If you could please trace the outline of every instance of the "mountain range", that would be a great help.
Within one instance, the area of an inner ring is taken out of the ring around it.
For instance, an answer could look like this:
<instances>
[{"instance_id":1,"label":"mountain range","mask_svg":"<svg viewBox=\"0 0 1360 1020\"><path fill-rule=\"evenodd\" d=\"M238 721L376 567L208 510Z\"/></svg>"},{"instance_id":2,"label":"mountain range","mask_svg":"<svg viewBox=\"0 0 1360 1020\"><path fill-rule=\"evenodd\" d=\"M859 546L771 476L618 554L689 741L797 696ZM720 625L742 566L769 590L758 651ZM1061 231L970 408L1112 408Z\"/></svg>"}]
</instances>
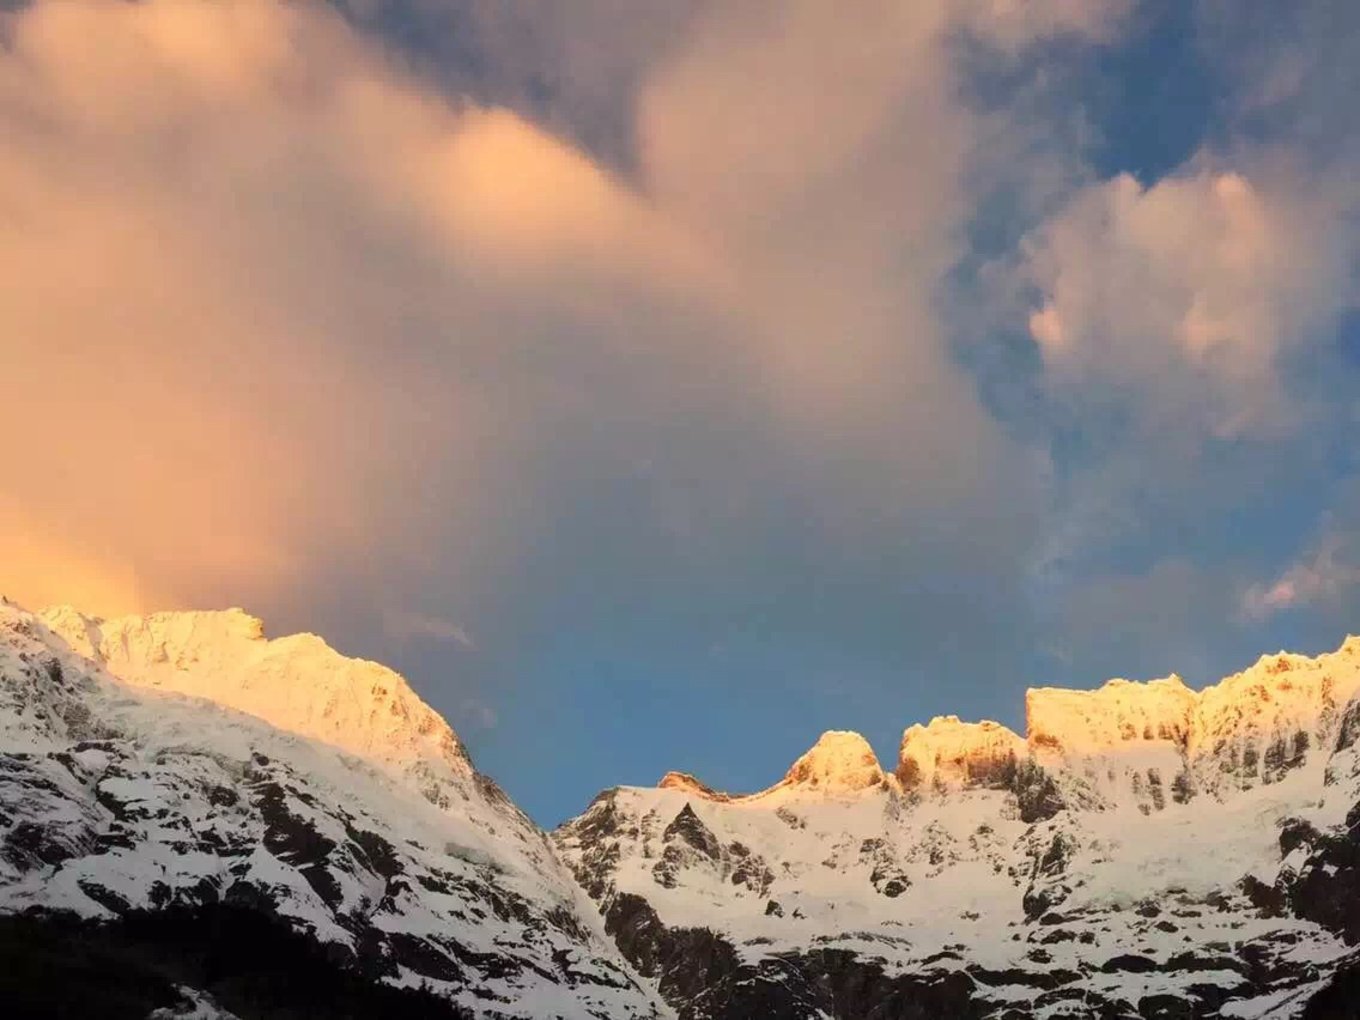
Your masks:
<instances>
[{"instance_id":1,"label":"mountain range","mask_svg":"<svg viewBox=\"0 0 1360 1020\"><path fill-rule=\"evenodd\" d=\"M1317 658L1278 653L1197 692L1174 677L1143 683L1114 680L1095 690L1030 689L1024 733L947 716L905 729L897 761L885 768L859 734L829 730L771 787L749 795L718 792L691 775L669 772L655 788L610 788L554 832L541 831L471 760L455 732L391 669L340 655L312 634L267 640L261 622L238 609L100 620L65 607L37 613L0 603L0 960L0 1000L9 1016L181 1018L368 1016L729 1020L743 1019L1360 1017L1360 638Z\"/></svg>"}]
</instances>

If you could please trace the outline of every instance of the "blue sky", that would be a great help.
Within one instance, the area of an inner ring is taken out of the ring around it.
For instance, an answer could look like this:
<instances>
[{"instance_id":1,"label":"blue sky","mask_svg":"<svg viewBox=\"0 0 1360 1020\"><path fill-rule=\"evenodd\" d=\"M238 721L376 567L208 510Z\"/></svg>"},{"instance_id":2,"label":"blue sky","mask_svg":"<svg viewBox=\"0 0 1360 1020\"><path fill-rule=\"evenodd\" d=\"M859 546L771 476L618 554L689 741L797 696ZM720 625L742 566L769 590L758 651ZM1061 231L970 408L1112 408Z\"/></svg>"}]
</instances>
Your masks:
<instances>
[{"instance_id":1,"label":"blue sky","mask_svg":"<svg viewBox=\"0 0 1360 1020\"><path fill-rule=\"evenodd\" d=\"M456 726L481 766L541 823L555 824L608 785L652 782L674 767L735 790L766 786L826 728L861 730L888 763L906 726L946 712L1022 726L1024 688L1178 673L1201 685L1280 647L1318 653L1360 625L1360 465L1352 438L1360 414L1357 291L1360 17L1350 5L1096 0L868 6L832 17L829 5L474 4L447 0L347 0L329 7L21 4L3 23L0 180L18 199L0 223L22 297L0 298L11 370L0 384L0 427L27 436L0 497L12 592L29 601L72 600L99 611L244 604L275 632L317 630L342 650L392 663Z\"/></svg>"}]
</instances>

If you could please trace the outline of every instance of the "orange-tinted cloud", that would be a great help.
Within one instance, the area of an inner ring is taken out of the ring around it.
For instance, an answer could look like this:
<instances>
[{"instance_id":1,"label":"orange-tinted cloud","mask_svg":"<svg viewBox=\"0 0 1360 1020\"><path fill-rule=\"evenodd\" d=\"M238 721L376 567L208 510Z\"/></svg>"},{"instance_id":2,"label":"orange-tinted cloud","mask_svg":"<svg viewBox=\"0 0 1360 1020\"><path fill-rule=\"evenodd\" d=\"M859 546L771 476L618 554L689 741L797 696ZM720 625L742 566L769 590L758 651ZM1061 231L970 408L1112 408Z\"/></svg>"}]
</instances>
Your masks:
<instances>
[{"instance_id":1,"label":"orange-tinted cloud","mask_svg":"<svg viewBox=\"0 0 1360 1020\"><path fill-rule=\"evenodd\" d=\"M505 509L533 502L536 451L568 422L589 435L599 400L633 389L659 413L688 399L680 375L745 415L751 404L796 460L837 465L836 485L867 488L866 504L968 524L971 512L997 515L994 485L1022 505L1029 471L949 354L934 304L941 277L957 257L971 197L963 180L983 128L959 99L948 41L965 30L1013 52L1047 33L1103 33L1115 4L873 5L847 20L820 3L714 8L652 74L639 104L640 176L625 181L574 147L507 111L451 102L397 67L319 4L38 3L5 17L0 64L0 360L0 431L11 437L0 492L7 516L5 590L33 602L68 592L95 610L190 602L259 602L378 570L453 577L473 587L521 542Z\"/></svg>"},{"instance_id":2,"label":"orange-tinted cloud","mask_svg":"<svg viewBox=\"0 0 1360 1020\"><path fill-rule=\"evenodd\" d=\"M646 212L583 157L507 113L474 110L459 114L386 66L320 8L251 3L187 5L169 3L40 4L7 20L11 44L0 58L0 99L6 144L0 156L1 321L0 425L12 441L0 494L24 513L8 517L5 574L10 594L38 602L67 592L105 610L290 586L320 550L382 539L401 547L392 489L431 466L463 501L448 517L471 516L490 476L473 466L486 415L439 348L442 333L495 357L495 297L543 259L589 259L601 245L621 274L633 271L619 240L647 221ZM402 451L420 445L433 463L416 466ZM138 577L138 594L108 578ZM96 550L117 550L108 564Z\"/></svg>"},{"instance_id":3,"label":"orange-tinted cloud","mask_svg":"<svg viewBox=\"0 0 1360 1020\"><path fill-rule=\"evenodd\" d=\"M66 603L96 607L106 615L142 612L147 608L134 564L120 549L99 546L95 535L81 536L94 547L82 547L74 539L54 537L41 520L34 520L16 507L3 504L0 508L0 563L4 564L0 586L0 595L30 605Z\"/></svg>"},{"instance_id":4,"label":"orange-tinted cloud","mask_svg":"<svg viewBox=\"0 0 1360 1020\"><path fill-rule=\"evenodd\" d=\"M1299 555L1270 580L1249 585L1240 594L1240 611L1248 622L1257 623L1278 613L1311 608L1338 617L1345 627L1353 627L1354 597L1360 585L1360 517L1357 513L1357 486L1353 483L1344 488L1335 508L1326 515L1317 533Z\"/></svg>"}]
</instances>

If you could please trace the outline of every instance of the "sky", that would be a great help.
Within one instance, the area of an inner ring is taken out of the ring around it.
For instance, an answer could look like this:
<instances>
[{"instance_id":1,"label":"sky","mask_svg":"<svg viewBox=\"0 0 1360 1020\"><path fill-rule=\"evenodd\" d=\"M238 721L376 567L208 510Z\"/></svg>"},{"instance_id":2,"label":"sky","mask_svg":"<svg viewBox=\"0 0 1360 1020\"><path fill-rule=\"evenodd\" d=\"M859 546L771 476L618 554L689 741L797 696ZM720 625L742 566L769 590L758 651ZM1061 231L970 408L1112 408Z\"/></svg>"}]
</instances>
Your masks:
<instances>
[{"instance_id":1,"label":"sky","mask_svg":"<svg viewBox=\"0 0 1360 1020\"><path fill-rule=\"evenodd\" d=\"M635 4L620 0L338 0L332 3L8 0L0 15L0 591L25 604L71 603L96 614L245 606L275 634L313 630L342 651L392 664L450 721L484 769L545 826L577 813L601 789L682 769L734 791L767 786L825 729L858 729L891 764L904 727L944 713L1022 726L1025 688L1178 674L1201 686L1280 648L1317 654L1360 626L1360 107L1360 6L1340 0L1003 0Z\"/></svg>"}]
</instances>

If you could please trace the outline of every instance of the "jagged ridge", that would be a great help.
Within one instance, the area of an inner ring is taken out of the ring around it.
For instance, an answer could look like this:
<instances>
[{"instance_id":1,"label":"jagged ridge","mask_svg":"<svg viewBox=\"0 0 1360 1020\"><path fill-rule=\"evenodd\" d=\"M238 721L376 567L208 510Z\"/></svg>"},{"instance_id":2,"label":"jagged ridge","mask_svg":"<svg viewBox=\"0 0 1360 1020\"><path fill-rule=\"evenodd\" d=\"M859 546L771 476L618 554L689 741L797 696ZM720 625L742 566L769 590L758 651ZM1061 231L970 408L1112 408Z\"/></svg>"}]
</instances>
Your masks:
<instances>
[{"instance_id":1,"label":"jagged ridge","mask_svg":"<svg viewBox=\"0 0 1360 1020\"><path fill-rule=\"evenodd\" d=\"M1360 968L1347 964L1360 929L1360 643L1352 637L1335 653L1315 658L1277 654L1198 693L1174 677L1140 684L1116 679L1093 691L1033 689L1026 698L1026 739L995 722L967 723L948 715L905 730L894 773L884 774L859 735L829 732L772 787L746 797L716 792L691 776L670 772L656 790L622 787L607 792L555 834L559 847L605 915L608 928L641 973L654 976L683 1017L1026 1017L1301 1016L1335 971L1343 987Z\"/></svg>"},{"instance_id":2,"label":"jagged ridge","mask_svg":"<svg viewBox=\"0 0 1360 1020\"><path fill-rule=\"evenodd\" d=\"M671 771L658 784L722 802L768 800L775 794L797 789L835 794L895 785L899 791L939 792L980 787L1008 788L1026 758L1057 771L1077 771L1079 762L1101 758L1128 759L1115 766L1120 771L1170 765L1169 777L1181 776L1180 796L1272 781L1304 761L1310 749L1325 748L1334 740L1342 709L1360 689L1360 638L1351 636L1333 653L1314 658L1280 652L1197 693L1176 676L1143 682L1114 678L1095 690L1032 687L1025 694L1026 737L995 721L963 722L956 715L938 716L904 730L894 773L885 775L867 742L859 733L828 730L777 784L755 794L734 794L713 789L692 775ZM1121 782L1109 781L1082 786L1088 805L1121 795Z\"/></svg>"}]
</instances>

